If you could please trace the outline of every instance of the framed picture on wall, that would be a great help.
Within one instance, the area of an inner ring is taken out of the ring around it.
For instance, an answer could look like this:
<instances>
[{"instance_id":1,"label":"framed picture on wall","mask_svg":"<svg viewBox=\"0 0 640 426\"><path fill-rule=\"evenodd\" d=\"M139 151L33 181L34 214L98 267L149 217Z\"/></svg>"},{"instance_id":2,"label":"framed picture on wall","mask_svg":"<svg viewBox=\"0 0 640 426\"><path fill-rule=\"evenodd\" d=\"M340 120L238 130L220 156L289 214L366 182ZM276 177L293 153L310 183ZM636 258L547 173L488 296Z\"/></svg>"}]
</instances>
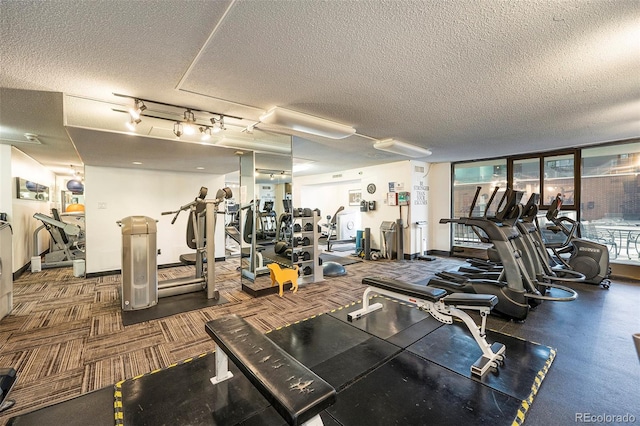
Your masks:
<instances>
[{"instance_id":1,"label":"framed picture on wall","mask_svg":"<svg viewBox=\"0 0 640 426\"><path fill-rule=\"evenodd\" d=\"M349 205L352 206L359 206L361 201L361 190L349 190Z\"/></svg>"}]
</instances>

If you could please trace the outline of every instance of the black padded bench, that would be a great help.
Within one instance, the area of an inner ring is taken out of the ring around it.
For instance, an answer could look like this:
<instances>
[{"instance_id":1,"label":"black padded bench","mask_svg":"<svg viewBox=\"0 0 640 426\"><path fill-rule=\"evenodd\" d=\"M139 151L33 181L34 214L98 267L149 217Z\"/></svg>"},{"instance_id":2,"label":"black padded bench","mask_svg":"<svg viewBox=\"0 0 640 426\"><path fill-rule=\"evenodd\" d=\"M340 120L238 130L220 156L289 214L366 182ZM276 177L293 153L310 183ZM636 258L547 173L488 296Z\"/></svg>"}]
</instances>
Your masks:
<instances>
[{"instance_id":1,"label":"black padded bench","mask_svg":"<svg viewBox=\"0 0 640 426\"><path fill-rule=\"evenodd\" d=\"M237 315L229 315L206 323L205 328L207 332L216 343L216 377L211 380L215 384L233 376L228 370L227 357L231 360L286 421L289 425L300 425L310 421L322 423L318 414L336 401L336 392L334 388L274 343L267 337Z\"/></svg>"},{"instance_id":2,"label":"black padded bench","mask_svg":"<svg viewBox=\"0 0 640 426\"><path fill-rule=\"evenodd\" d=\"M422 285L418 285L394 279L379 277L365 277L362 281L363 284L370 286L387 290L409 296L434 302L442 300L446 304L493 308L498 302L497 296L485 294L459 293L454 293L447 296L446 290L438 288Z\"/></svg>"},{"instance_id":3,"label":"black padded bench","mask_svg":"<svg viewBox=\"0 0 640 426\"><path fill-rule=\"evenodd\" d=\"M370 298L372 294L378 294L416 305L421 309L426 310L435 319L446 324L453 324L453 316L463 321L472 335L483 354L471 367L472 375L481 377L492 368L497 368L503 361L505 349L504 345L496 342L490 345L486 340L485 330L487 317L493 308L498 302L498 298L494 295L463 293L456 293L448 295L446 291L438 288L414 284L399 280L383 277L366 277L361 282L368 286L364 292L362 300L362 308L348 314L347 317L350 322L384 307L381 303L370 304ZM480 313L482 321L479 327L464 310L475 310Z\"/></svg>"}]
</instances>

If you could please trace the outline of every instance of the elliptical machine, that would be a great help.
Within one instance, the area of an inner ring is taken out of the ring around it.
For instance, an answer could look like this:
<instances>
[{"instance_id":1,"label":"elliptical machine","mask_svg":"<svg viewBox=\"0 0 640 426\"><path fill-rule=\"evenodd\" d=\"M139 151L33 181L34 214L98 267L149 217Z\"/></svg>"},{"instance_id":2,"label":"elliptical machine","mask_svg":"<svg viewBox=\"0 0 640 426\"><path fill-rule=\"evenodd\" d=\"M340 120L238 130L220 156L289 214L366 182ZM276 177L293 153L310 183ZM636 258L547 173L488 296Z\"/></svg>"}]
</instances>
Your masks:
<instances>
[{"instance_id":1,"label":"elliptical machine","mask_svg":"<svg viewBox=\"0 0 640 426\"><path fill-rule=\"evenodd\" d=\"M507 189L499 203L494 217L490 217L486 215L479 217L472 215L479 192L477 191L470 209L470 216L457 219L444 218L440 220L441 224L457 223L483 231L486 240L492 243L495 254L501 265L495 265L497 276L487 274L485 278L461 278L450 273L438 274L429 280L428 286L441 288L450 293L494 294L499 300L493 311L516 320L525 320L530 306L534 306L545 300L563 302L571 301L577 299L577 291L556 283L544 283L545 291L548 286L564 292L567 296L552 296L540 293L536 277L532 275L530 263L532 258L526 246L518 240L524 238L515 225L523 213L523 206L519 203L523 193ZM491 203L497 191L495 189L490 201Z\"/></svg>"},{"instance_id":2,"label":"elliptical machine","mask_svg":"<svg viewBox=\"0 0 640 426\"><path fill-rule=\"evenodd\" d=\"M564 268L578 272L585 276L584 282L601 286L607 290L610 286L610 279L611 270L609 262L609 251L605 245L578 237L579 222L565 216L558 217L562 203L561 194L557 194L546 215L546 219L551 221L554 225L547 225L547 229L555 233L563 233L566 237L565 241L559 244L546 244L547 248L553 252L554 256L549 256L549 260L555 264L554 269L560 272ZM562 254L569 255L568 259L563 258Z\"/></svg>"}]
</instances>

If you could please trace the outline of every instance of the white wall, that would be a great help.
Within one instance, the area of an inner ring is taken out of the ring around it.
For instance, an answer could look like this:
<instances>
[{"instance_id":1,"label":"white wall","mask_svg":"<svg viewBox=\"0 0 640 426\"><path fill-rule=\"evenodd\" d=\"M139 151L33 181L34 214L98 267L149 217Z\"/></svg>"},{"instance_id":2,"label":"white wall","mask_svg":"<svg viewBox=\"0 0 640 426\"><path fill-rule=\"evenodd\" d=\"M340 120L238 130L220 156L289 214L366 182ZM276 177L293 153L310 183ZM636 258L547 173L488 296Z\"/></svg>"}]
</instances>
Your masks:
<instances>
[{"instance_id":1,"label":"white wall","mask_svg":"<svg viewBox=\"0 0 640 426\"><path fill-rule=\"evenodd\" d=\"M451 163L433 163L430 168L429 175L430 189L428 192L428 213L430 218L429 223L429 250L451 251L451 225L439 224L441 218L451 218Z\"/></svg>"},{"instance_id":2,"label":"white wall","mask_svg":"<svg viewBox=\"0 0 640 426\"><path fill-rule=\"evenodd\" d=\"M29 180L50 187L50 198L57 190L55 183L55 175L39 163L16 148L11 149L11 177L10 181L12 205L12 211L9 219L13 229L13 272L17 271L24 266L28 264L35 251L33 245L33 233L42 223L32 217L36 213L51 215L50 208L54 207L54 203L32 200L17 199L15 181L17 177ZM38 254L44 252L49 246L49 233L43 229L39 234Z\"/></svg>"},{"instance_id":3,"label":"white wall","mask_svg":"<svg viewBox=\"0 0 640 426\"><path fill-rule=\"evenodd\" d=\"M383 221L395 221L401 217L401 211L399 206L390 206L387 202L387 196L390 182L403 185L405 191L411 191L412 176L411 173L411 162L407 160L388 164L369 167L361 169L362 173L362 198L367 201L376 201L376 210L363 213L362 224L363 228L369 227L371 230L371 247L377 249L381 248L381 242L380 227ZM411 208L407 206L402 206L402 217L405 227L411 220ZM405 251L411 245L409 228L404 229L404 242L405 254L411 254ZM369 194L366 188L369 183L373 183L376 187L376 192L373 194Z\"/></svg>"},{"instance_id":4,"label":"white wall","mask_svg":"<svg viewBox=\"0 0 640 426\"><path fill-rule=\"evenodd\" d=\"M175 223L170 225L173 215L161 216L161 212L176 210L194 200L201 186L209 188L209 198L213 198L218 190L225 186L225 176L190 173L178 173L131 169L110 168L85 166L86 268L87 274L121 269L121 254L122 238L121 229L115 222L129 216L147 216L157 220L157 246L162 254L158 256L158 265L178 263L180 254L194 251L187 247L185 237L188 214L182 212ZM216 250L216 257L225 257L224 216L218 214L215 238Z\"/></svg>"},{"instance_id":5,"label":"white wall","mask_svg":"<svg viewBox=\"0 0 640 426\"><path fill-rule=\"evenodd\" d=\"M339 182L332 181L320 183L302 184L294 183L294 188L298 188L300 185L299 202L294 198L294 207L306 207L314 209L318 207L321 211L321 224L327 223L327 216L333 216L340 206L344 207L343 212L355 212L360 213L360 206L349 206L349 190L361 190L361 183L359 179L358 180L338 181Z\"/></svg>"},{"instance_id":6,"label":"white wall","mask_svg":"<svg viewBox=\"0 0 640 426\"><path fill-rule=\"evenodd\" d=\"M353 189L359 189L365 201L376 201L376 210L361 213L361 229L369 227L371 231L371 246L376 249L380 249L380 226L383 221L396 221L400 216L400 208L396 206L388 206L387 201L387 194L389 190L389 182L402 183L406 191L412 191L414 179L412 165L420 165L425 164L408 160L381 165L343 171L339 173L295 177L293 184L293 194L294 206L321 208L323 217L332 215L340 205L344 205L346 209L359 210L359 206L348 206L348 190ZM412 227L404 229L405 245L405 254L413 253ZM409 212L415 209L402 207L402 217L405 224L416 220ZM371 182L376 186L376 192L372 194L367 193L367 187Z\"/></svg>"}]
</instances>

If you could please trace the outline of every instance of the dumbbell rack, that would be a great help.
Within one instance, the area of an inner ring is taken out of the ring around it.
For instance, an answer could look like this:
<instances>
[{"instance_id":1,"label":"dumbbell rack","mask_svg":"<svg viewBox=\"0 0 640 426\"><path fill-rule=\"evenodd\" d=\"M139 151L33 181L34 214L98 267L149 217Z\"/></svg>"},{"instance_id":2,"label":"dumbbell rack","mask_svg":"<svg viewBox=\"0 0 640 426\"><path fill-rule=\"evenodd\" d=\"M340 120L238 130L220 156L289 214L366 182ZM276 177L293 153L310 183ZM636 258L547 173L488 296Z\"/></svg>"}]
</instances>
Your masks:
<instances>
[{"instance_id":1,"label":"dumbbell rack","mask_svg":"<svg viewBox=\"0 0 640 426\"><path fill-rule=\"evenodd\" d=\"M292 260L297 257L297 261L293 261L293 265L298 265L300 271L299 284L318 282L323 280L323 270L320 264L318 245L319 234L318 229L318 223L319 217L315 212L310 216L299 216L293 218L293 237L294 243ZM308 244L296 242L308 238ZM304 253L309 253L308 260L304 260ZM305 268L310 268L310 273L305 274ZM300 225L300 230L296 231L296 223Z\"/></svg>"}]
</instances>

